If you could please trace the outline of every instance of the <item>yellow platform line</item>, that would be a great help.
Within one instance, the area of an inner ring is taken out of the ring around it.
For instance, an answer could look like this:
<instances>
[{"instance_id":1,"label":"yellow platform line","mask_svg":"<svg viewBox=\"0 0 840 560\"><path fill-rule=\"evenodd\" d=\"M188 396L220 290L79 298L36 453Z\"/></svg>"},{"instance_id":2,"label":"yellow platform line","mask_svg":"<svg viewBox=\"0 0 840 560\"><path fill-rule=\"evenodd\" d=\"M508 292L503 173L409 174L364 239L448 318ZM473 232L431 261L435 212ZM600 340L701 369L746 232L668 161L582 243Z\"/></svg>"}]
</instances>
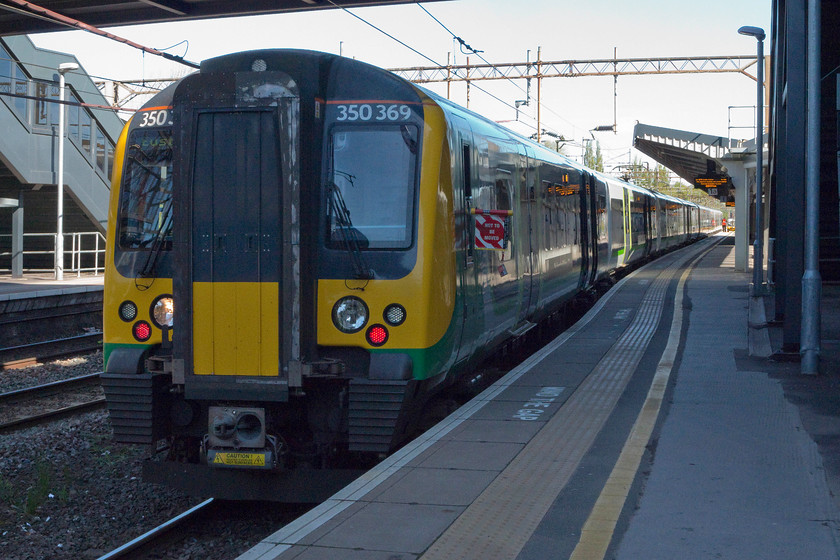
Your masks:
<instances>
[{"instance_id":1,"label":"yellow platform line","mask_svg":"<svg viewBox=\"0 0 840 560\"><path fill-rule=\"evenodd\" d=\"M582 529L579 541L569 560L603 560L614 534L616 525L634 479L638 471L645 449L653 432L673 367L680 341L683 316L682 305L684 286L694 266L692 263L681 275L677 288L672 322L667 345L659 362L646 399L615 465L603 489ZM707 250L694 261L699 262Z\"/></svg>"},{"instance_id":2,"label":"yellow platform line","mask_svg":"<svg viewBox=\"0 0 840 560\"><path fill-rule=\"evenodd\" d=\"M507 560L516 558L528 541L560 492L574 474L584 456L608 419L642 357L645 348L659 321L668 285L676 273L670 266L664 270L655 270L656 278L647 288L640 308L632 322L609 351L557 412L485 490L424 553L420 560L451 560L462 559Z\"/></svg>"}]
</instances>

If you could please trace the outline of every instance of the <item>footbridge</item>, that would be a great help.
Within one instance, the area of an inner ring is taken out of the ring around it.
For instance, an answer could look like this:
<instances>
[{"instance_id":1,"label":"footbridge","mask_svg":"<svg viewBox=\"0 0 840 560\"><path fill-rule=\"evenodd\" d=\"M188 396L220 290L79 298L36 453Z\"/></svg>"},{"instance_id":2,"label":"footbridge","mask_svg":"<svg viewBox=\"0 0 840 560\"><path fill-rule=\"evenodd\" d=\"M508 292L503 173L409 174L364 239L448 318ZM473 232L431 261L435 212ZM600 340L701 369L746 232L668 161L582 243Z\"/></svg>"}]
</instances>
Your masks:
<instances>
[{"instance_id":1,"label":"footbridge","mask_svg":"<svg viewBox=\"0 0 840 560\"><path fill-rule=\"evenodd\" d=\"M115 143L124 125L73 55L36 48L27 36L0 37L0 128L3 132L0 136L0 273L7 272L18 278L25 271L53 270L58 224L62 220L64 236L64 270L75 273L102 268L109 195ZM67 63L77 64L79 69L65 72L66 132L63 179L64 199L62 217L58 214L59 66Z\"/></svg>"}]
</instances>

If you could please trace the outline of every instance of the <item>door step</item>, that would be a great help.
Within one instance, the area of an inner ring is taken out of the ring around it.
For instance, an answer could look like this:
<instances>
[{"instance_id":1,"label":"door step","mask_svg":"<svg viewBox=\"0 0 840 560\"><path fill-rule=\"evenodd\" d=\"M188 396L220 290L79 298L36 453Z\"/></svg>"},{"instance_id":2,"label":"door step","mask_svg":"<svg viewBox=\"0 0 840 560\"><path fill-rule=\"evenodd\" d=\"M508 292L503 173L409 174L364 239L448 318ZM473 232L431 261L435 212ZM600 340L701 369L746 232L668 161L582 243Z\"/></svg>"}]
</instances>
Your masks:
<instances>
[{"instance_id":1,"label":"door step","mask_svg":"<svg viewBox=\"0 0 840 560\"><path fill-rule=\"evenodd\" d=\"M519 337L523 335L529 331L538 324L526 320L513 327L509 329L509 333L514 337Z\"/></svg>"}]
</instances>

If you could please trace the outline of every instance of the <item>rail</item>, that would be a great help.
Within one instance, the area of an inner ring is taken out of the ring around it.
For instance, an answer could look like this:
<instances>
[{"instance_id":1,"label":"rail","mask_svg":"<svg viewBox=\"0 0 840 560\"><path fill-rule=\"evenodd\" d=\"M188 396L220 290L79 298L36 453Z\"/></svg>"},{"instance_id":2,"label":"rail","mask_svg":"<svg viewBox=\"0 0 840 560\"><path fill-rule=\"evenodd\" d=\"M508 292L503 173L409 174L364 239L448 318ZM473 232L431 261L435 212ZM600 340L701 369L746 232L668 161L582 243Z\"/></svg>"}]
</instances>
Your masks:
<instances>
[{"instance_id":1,"label":"rail","mask_svg":"<svg viewBox=\"0 0 840 560\"><path fill-rule=\"evenodd\" d=\"M64 261L70 260L70 266L63 269L68 273L75 273L78 277L83 273L92 273L96 275L104 273L105 259L105 238L100 232L71 232L64 234L65 242L64 246L70 248L64 251ZM22 268L29 272L50 272L54 270L54 259L57 233L23 233L24 248L20 253L24 263ZM0 262L5 264L8 258L8 266L0 266L0 272L12 272L12 260L15 256L11 250L2 250L0 254ZM0 247L7 248L11 246L12 234L0 234ZM31 248L27 249L27 239ZM28 259L30 266L25 266ZM70 237L70 244L66 241ZM48 241L38 241L44 239Z\"/></svg>"},{"instance_id":2,"label":"rail","mask_svg":"<svg viewBox=\"0 0 840 560\"><path fill-rule=\"evenodd\" d=\"M97 372L60 380L40 385L28 387L3 393L0 393L0 403L5 403L22 398L31 398L63 392L68 389L82 387L98 383L102 372Z\"/></svg>"},{"instance_id":3,"label":"rail","mask_svg":"<svg viewBox=\"0 0 840 560\"><path fill-rule=\"evenodd\" d=\"M101 390L90 393L91 388L97 388L100 373L90 374L0 394L0 400L3 404L3 416L0 420L0 434L4 434L25 428L40 425L50 421L105 407L107 403L104 397L100 396Z\"/></svg>"},{"instance_id":4,"label":"rail","mask_svg":"<svg viewBox=\"0 0 840 560\"><path fill-rule=\"evenodd\" d=\"M148 547L153 544L165 534L181 524L207 512L210 506L217 507L219 503L215 503L214 498L209 498L190 509L176 516L157 527L149 531L114 550L98 558L98 560L113 560L130 557L136 557L141 556L136 552L143 547Z\"/></svg>"},{"instance_id":5,"label":"rail","mask_svg":"<svg viewBox=\"0 0 840 560\"><path fill-rule=\"evenodd\" d=\"M0 370L27 367L38 364L44 359L54 358L62 356L75 355L102 349L102 331L97 331L80 335L31 343L27 344L0 348Z\"/></svg>"}]
</instances>

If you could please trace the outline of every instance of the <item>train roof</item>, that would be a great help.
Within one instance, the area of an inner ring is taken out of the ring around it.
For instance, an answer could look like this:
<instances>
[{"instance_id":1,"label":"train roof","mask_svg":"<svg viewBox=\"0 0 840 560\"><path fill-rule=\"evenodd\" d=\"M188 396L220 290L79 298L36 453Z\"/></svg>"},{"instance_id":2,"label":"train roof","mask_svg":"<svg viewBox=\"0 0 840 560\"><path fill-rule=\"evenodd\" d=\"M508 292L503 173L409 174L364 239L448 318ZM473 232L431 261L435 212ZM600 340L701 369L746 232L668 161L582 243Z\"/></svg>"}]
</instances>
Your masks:
<instances>
[{"instance_id":1,"label":"train roof","mask_svg":"<svg viewBox=\"0 0 840 560\"><path fill-rule=\"evenodd\" d=\"M407 81L389 71L362 61L339 56L331 53L300 49L263 49L232 53L205 60L201 64L199 72L203 73L225 71L254 71L256 61L266 59L281 60L288 64L300 65L306 62L332 66L338 63L341 70L352 75L365 74L377 76L377 85L387 84L395 88L405 87L411 89L435 103L447 112L453 112L464 118L469 118L472 124L480 124L509 139L529 146L541 160L556 163L592 173L605 182L620 184L634 191L646 193L661 199L704 208L694 203L661 193L588 168L545 146L425 88ZM150 99L140 110L171 106L179 81L172 84ZM262 66L260 70L271 69ZM380 83L378 77L385 78Z\"/></svg>"},{"instance_id":2,"label":"train roof","mask_svg":"<svg viewBox=\"0 0 840 560\"><path fill-rule=\"evenodd\" d=\"M526 145L542 155L542 160L551 161L582 170L588 170L588 168L560 153L545 146L482 115L460 105L453 101L414 83L410 84L440 106L445 109L459 113L459 116L472 118L472 124L479 122L486 126L506 135L510 139Z\"/></svg>"}]
</instances>

